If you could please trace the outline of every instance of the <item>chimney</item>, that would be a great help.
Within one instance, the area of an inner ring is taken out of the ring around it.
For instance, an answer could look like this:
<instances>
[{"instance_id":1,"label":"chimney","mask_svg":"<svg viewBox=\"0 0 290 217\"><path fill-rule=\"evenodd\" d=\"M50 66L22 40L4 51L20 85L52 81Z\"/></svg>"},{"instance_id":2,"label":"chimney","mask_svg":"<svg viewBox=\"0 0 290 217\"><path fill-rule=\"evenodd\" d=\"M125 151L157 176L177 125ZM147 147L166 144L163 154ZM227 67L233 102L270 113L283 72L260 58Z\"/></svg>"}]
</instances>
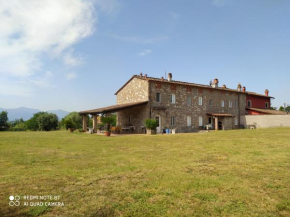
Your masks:
<instances>
[{"instance_id":1,"label":"chimney","mask_svg":"<svg viewBox=\"0 0 290 217\"><path fill-rule=\"evenodd\" d=\"M143 74L142 73L141 71L140 74L141 78Z\"/></svg>"},{"instance_id":2,"label":"chimney","mask_svg":"<svg viewBox=\"0 0 290 217\"><path fill-rule=\"evenodd\" d=\"M239 91L241 91L242 86L239 82L238 84L237 89Z\"/></svg>"},{"instance_id":3,"label":"chimney","mask_svg":"<svg viewBox=\"0 0 290 217\"><path fill-rule=\"evenodd\" d=\"M215 78L212 84L213 89L214 88L218 88L218 84L219 82L217 78Z\"/></svg>"},{"instance_id":4,"label":"chimney","mask_svg":"<svg viewBox=\"0 0 290 217\"><path fill-rule=\"evenodd\" d=\"M147 78L147 74L145 74L144 77Z\"/></svg>"},{"instance_id":5,"label":"chimney","mask_svg":"<svg viewBox=\"0 0 290 217\"><path fill-rule=\"evenodd\" d=\"M227 88L225 84L221 87L226 88Z\"/></svg>"},{"instance_id":6,"label":"chimney","mask_svg":"<svg viewBox=\"0 0 290 217\"><path fill-rule=\"evenodd\" d=\"M161 78L162 82L164 79L163 75Z\"/></svg>"},{"instance_id":7,"label":"chimney","mask_svg":"<svg viewBox=\"0 0 290 217\"><path fill-rule=\"evenodd\" d=\"M265 95L268 96L269 94L269 90L267 88L265 91Z\"/></svg>"},{"instance_id":8,"label":"chimney","mask_svg":"<svg viewBox=\"0 0 290 217\"><path fill-rule=\"evenodd\" d=\"M243 86L242 91L243 92L245 93L246 92L246 88L247 87Z\"/></svg>"},{"instance_id":9,"label":"chimney","mask_svg":"<svg viewBox=\"0 0 290 217\"><path fill-rule=\"evenodd\" d=\"M172 73L168 73L168 81L171 81L172 79Z\"/></svg>"}]
</instances>

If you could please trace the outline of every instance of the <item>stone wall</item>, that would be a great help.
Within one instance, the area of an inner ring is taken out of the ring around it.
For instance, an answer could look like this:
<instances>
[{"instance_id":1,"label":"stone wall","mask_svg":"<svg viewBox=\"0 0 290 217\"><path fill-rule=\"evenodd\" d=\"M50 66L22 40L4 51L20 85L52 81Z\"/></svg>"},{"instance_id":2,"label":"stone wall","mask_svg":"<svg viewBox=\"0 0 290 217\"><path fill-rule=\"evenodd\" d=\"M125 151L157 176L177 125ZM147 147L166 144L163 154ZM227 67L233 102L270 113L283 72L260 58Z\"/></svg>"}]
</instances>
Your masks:
<instances>
[{"instance_id":1,"label":"stone wall","mask_svg":"<svg viewBox=\"0 0 290 217\"><path fill-rule=\"evenodd\" d=\"M120 126L134 126L135 128L135 132L138 133L145 133L144 128L145 130L145 125L144 123L145 119L149 118L149 107L146 103L146 105L143 105L132 108L127 109L117 112L117 125ZM131 114L131 123L129 123L129 120Z\"/></svg>"},{"instance_id":2,"label":"stone wall","mask_svg":"<svg viewBox=\"0 0 290 217\"><path fill-rule=\"evenodd\" d=\"M117 93L117 104L122 104L127 103L144 101L148 100L148 81L136 78L133 78L124 88Z\"/></svg>"},{"instance_id":3,"label":"stone wall","mask_svg":"<svg viewBox=\"0 0 290 217\"><path fill-rule=\"evenodd\" d=\"M257 128L279 127L290 127L290 115L245 115L241 117L241 125L242 123L245 127L250 126L254 126Z\"/></svg>"},{"instance_id":4,"label":"stone wall","mask_svg":"<svg viewBox=\"0 0 290 217\"><path fill-rule=\"evenodd\" d=\"M191 130L200 129L199 122L199 116L202 116L203 124L204 125L209 123L209 117L206 113L227 113L237 117L239 116L239 109L240 111L240 115L245 115L246 99L246 94L219 90L214 88L209 89L193 87L181 85L173 85L169 83L161 82L150 82L150 103L153 108L151 115L153 119L156 115L160 115L162 128L165 127L171 127L170 124L171 116L175 116L175 125L171 128L176 128L178 132L185 132L184 128L188 133L187 120L187 116L191 116L191 123L192 125ZM234 128L234 120L231 118L220 118L226 130ZM170 94L175 94L177 103L173 104L170 101ZM161 102L156 102L156 93L161 93ZM187 106L187 99L188 95L191 99L191 104ZM203 102L202 105L198 105L199 97L202 97ZM221 100L225 100L225 106L221 108ZM229 101L232 101L232 108L229 107ZM237 108L235 101L240 102ZM212 105L209 105L209 100L212 100ZM214 127L214 119L212 119L212 124Z\"/></svg>"}]
</instances>

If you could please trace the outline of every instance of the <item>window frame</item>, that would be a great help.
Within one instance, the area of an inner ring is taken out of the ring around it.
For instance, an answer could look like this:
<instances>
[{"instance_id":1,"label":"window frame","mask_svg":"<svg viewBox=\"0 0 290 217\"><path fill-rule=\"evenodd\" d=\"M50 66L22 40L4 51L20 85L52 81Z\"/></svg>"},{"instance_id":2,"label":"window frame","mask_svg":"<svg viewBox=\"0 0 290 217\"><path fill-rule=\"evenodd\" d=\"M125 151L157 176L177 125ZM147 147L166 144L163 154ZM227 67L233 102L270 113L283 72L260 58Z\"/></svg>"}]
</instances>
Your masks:
<instances>
[{"instance_id":1,"label":"window frame","mask_svg":"<svg viewBox=\"0 0 290 217\"><path fill-rule=\"evenodd\" d=\"M221 107L223 107L224 109L225 105L225 100L221 100Z\"/></svg>"},{"instance_id":2,"label":"window frame","mask_svg":"<svg viewBox=\"0 0 290 217\"><path fill-rule=\"evenodd\" d=\"M161 103L161 93L160 92L156 92L155 98L156 102ZM158 99L157 96L158 94L159 96L159 101L156 99Z\"/></svg>"},{"instance_id":3,"label":"window frame","mask_svg":"<svg viewBox=\"0 0 290 217\"><path fill-rule=\"evenodd\" d=\"M170 116L171 120L170 121L170 126L175 126L175 116Z\"/></svg>"},{"instance_id":4,"label":"window frame","mask_svg":"<svg viewBox=\"0 0 290 217\"><path fill-rule=\"evenodd\" d=\"M252 107L252 103L251 100L247 100L247 107L251 108ZM249 104L250 104L250 105L249 106Z\"/></svg>"},{"instance_id":5,"label":"window frame","mask_svg":"<svg viewBox=\"0 0 290 217\"><path fill-rule=\"evenodd\" d=\"M269 108L268 102L265 102L265 108Z\"/></svg>"},{"instance_id":6,"label":"window frame","mask_svg":"<svg viewBox=\"0 0 290 217\"><path fill-rule=\"evenodd\" d=\"M192 125L192 117L188 115L186 119L187 121L187 127L193 126Z\"/></svg>"},{"instance_id":7,"label":"window frame","mask_svg":"<svg viewBox=\"0 0 290 217\"><path fill-rule=\"evenodd\" d=\"M203 105L203 97L201 96L199 96L198 100L198 104L199 106Z\"/></svg>"},{"instance_id":8,"label":"window frame","mask_svg":"<svg viewBox=\"0 0 290 217\"><path fill-rule=\"evenodd\" d=\"M170 100L171 104L176 104L176 95L174 94L170 94Z\"/></svg>"},{"instance_id":9,"label":"window frame","mask_svg":"<svg viewBox=\"0 0 290 217\"><path fill-rule=\"evenodd\" d=\"M201 116L200 115L198 121L199 119L199 127L203 126L203 117Z\"/></svg>"},{"instance_id":10,"label":"window frame","mask_svg":"<svg viewBox=\"0 0 290 217\"><path fill-rule=\"evenodd\" d=\"M229 108L232 108L233 105L231 100L229 100Z\"/></svg>"}]
</instances>

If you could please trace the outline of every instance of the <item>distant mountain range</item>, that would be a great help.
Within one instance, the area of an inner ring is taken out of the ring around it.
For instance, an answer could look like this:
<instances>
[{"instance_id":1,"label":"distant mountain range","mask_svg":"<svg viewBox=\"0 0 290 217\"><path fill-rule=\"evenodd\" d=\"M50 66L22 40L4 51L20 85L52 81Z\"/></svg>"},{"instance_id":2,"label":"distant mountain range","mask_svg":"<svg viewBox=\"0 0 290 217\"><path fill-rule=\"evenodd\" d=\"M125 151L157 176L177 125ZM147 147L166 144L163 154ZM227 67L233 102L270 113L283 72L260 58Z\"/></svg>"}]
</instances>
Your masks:
<instances>
[{"instance_id":1,"label":"distant mountain range","mask_svg":"<svg viewBox=\"0 0 290 217\"><path fill-rule=\"evenodd\" d=\"M25 121L31 118L33 115L34 114L41 111L41 110L29 108L23 107L19 107L21 108L10 109L6 109L0 108L0 112L5 111L9 112L8 113L8 117L9 121L14 121L12 120L23 118ZM56 114L57 115L59 119L61 119L67 115L70 112L59 109L60 110L48 110L47 112Z\"/></svg>"}]
</instances>

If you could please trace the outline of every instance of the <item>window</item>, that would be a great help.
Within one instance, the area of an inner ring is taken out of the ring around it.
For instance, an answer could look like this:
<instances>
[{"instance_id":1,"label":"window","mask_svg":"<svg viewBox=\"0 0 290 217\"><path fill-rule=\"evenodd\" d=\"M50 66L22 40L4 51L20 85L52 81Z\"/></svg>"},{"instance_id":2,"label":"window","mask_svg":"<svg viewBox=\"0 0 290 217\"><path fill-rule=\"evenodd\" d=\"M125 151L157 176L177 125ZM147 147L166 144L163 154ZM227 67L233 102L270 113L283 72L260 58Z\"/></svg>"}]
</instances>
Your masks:
<instances>
[{"instance_id":1,"label":"window","mask_svg":"<svg viewBox=\"0 0 290 217\"><path fill-rule=\"evenodd\" d=\"M187 116L187 126L191 126L191 116Z\"/></svg>"},{"instance_id":2,"label":"window","mask_svg":"<svg viewBox=\"0 0 290 217\"><path fill-rule=\"evenodd\" d=\"M212 117L209 117L208 123L211 124L212 124Z\"/></svg>"},{"instance_id":3,"label":"window","mask_svg":"<svg viewBox=\"0 0 290 217\"><path fill-rule=\"evenodd\" d=\"M248 100L247 105L249 107L251 107L251 100Z\"/></svg>"},{"instance_id":4,"label":"window","mask_svg":"<svg viewBox=\"0 0 290 217\"><path fill-rule=\"evenodd\" d=\"M175 94L171 94L170 97L170 101L173 105L174 104L176 103L176 99Z\"/></svg>"},{"instance_id":5,"label":"window","mask_svg":"<svg viewBox=\"0 0 290 217\"><path fill-rule=\"evenodd\" d=\"M229 101L229 108L232 108L232 101Z\"/></svg>"},{"instance_id":6,"label":"window","mask_svg":"<svg viewBox=\"0 0 290 217\"><path fill-rule=\"evenodd\" d=\"M175 124L175 116L171 116L171 126L174 126Z\"/></svg>"},{"instance_id":7,"label":"window","mask_svg":"<svg viewBox=\"0 0 290 217\"><path fill-rule=\"evenodd\" d=\"M156 116L155 119L157 123L157 127L159 127L160 117L158 116Z\"/></svg>"},{"instance_id":8,"label":"window","mask_svg":"<svg viewBox=\"0 0 290 217\"><path fill-rule=\"evenodd\" d=\"M156 93L156 102L161 102L161 94L160 93Z\"/></svg>"},{"instance_id":9,"label":"window","mask_svg":"<svg viewBox=\"0 0 290 217\"><path fill-rule=\"evenodd\" d=\"M129 115L129 124L133 123L132 122L132 115Z\"/></svg>"},{"instance_id":10,"label":"window","mask_svg":"<svg viewBox=\"0 0 290 217\"><path fill-rule=\"evenodd\" d=\"M221 102L221 107L224 107L225 105L225 101L223 99Z\"/></svg>"},{"instance_id":11,"label":"window","mask_svg":"<svg viewBox=\"0 0 290 217\"><path fill-rule=\"evenodd\" d=\"M265 108L268 108L268 102L265 103Z\"/></svg>"},{"instance_id":12,"label":"window","mask_svg":"<svg viewBox=\"0 0 290 217\"><path fill-rule=\"evenodd\" d=\"M191 97L189 96L187 96L187 105L190 106L191 106Z\"/></svg>"},{"instance_id":13,"label":"window","mask_svg":"<svg viewBox=\"0 0 290 217\"><path fill-rule=\"evenodd\" d=\"M199 97L198 105L202 105L203 98L201 97Z\"/></svg>"},{"instance_id":14,"label":"window","mask_svg":"<svg viewBox=\"0 0 290 217\"><path fill-rule=\"evenodd\" d=\"M238 123L238 119L239 118L235 117L235 124L237 127Z\"/></svg>"},{"instance_id":15,"label":"window","mask_svg":"<svg viewBox=\"0 0 290 217\"><path fill-rule=\"evenodd\" d=\"M212 106L213 104L213 100L209 100L209 106Z\"/></svg>"},{"instance_id":16,"label":"window","mask_svg":"<svg viewBox=\"0 0 290 217\"><path fill-rule=\"evenodd\" d=\"M202 116L199 116L199 126L203 126L203 120Z\"/></svg>"}]
</instances>

